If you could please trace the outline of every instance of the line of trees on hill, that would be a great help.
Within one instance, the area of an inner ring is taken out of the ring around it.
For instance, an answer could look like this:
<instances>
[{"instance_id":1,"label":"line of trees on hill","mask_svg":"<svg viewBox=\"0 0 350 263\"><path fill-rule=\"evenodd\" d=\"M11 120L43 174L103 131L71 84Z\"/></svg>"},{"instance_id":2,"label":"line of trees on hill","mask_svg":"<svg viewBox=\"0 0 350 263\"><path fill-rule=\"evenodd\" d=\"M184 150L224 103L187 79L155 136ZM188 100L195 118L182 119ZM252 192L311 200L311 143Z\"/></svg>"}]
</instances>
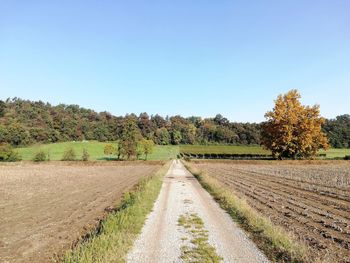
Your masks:
<instances>
[{"instance_id":1,"label":"line of trees on hill","mask_svg":"<svg viewBox=\"0 0 350 263\"><path fill-rule=\"evenodd\" d=\"M0 143L6 143L16 146L23 146L35 143L44 143L68 141L94 140L103 141L112 141L123 140L126 131L131 129L134 136L150 140L159 145L196 144L209 144L213 143L222 144L257 145L261 143L261 137L262 123L243 123L231 122L226 118L219 114L212 118L191 117L185 118L180 116L164 117L157 115L150 116L146 113L142 113L138 116L134 114L123 116L115 116L107 112L97 112L74 105L61 104L56 106L40 101L30 101L17 98L0 101ZM350 146L350 115L343 115L331 120L326 120L322 130L327 134L331 146L341 148Z\"/></svg>"}]
</instances>

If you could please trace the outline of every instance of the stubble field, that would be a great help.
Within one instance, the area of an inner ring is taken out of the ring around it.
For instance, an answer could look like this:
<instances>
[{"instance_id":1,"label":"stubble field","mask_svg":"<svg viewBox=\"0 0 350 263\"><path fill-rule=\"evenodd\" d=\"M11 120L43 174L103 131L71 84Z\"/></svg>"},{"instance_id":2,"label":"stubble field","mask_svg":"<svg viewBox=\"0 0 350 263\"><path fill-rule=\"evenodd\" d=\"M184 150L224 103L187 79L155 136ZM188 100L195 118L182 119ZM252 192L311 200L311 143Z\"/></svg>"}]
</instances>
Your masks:
<instances>
[{"instance_id":1,"label":"stubble field","mask_svg":"<svg viewBox=\"0 0 350 263\"><path fill-rule=\"evenodd\" d=\"M220 182L224 187L240 197L246 199L248 203L263 215L270 218L272 222L285 228L308 245L314 258L321 258L327 262L350 262L350 163L342 162L278 162L211 162L197 161L195 166Z\"/></svg>"},{"instance_id":2,"label":"stubble field","mask_svg":"<svg viewBox=\"0 0 350 263\"><path fill-rule=\"evenodd\" d=\"M160 162L135 163L122 162L118 163L90 164L82 165L78 163L73 164L63 163L5 165L0 165L0 256L1 262L49 262L55 254L63 252L84 234L95 227L99 220L104 217L107 212L117 204L123 193L131 189L142 177L149 176L156 172L161 166Z\"/></svg>"}]
</instances>

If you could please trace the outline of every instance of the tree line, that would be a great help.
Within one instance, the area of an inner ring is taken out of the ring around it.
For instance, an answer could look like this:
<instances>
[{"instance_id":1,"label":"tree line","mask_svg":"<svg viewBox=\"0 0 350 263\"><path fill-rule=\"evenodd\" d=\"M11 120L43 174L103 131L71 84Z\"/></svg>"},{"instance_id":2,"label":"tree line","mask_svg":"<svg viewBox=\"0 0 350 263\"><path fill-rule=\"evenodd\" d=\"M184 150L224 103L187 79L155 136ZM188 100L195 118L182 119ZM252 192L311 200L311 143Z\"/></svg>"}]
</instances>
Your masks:
<instances>
[{"instance_id":1,"label":"tree line","mask_svg":"<svg viewBox=\"0 0 350 263\"><path fill-rule=\"evenodd\" d=\"M30 101L17 98L0 101L0 143L7 143L15 147L28 145L36 143L50 143L68 141L95 140L102 141L120 141L126 144L130 141L143 139L153 141L156 145L199 144L224 144L247 145L258 145L262 143L261 135L264 123L245 123L231 122L226 118L219 114L212 118L191 117L185 118L181 116L163 117L157 114L149 116L146 112L139 115L131 114L123 116L115 116L107 112L98 112L75 105L60 104L55 106L41 101ZM330 120L326 120L322 125L323 132L327 135L330 145L337 148L350 147L350 115L343 115ZM132 149L134 155L135 148L124 144L124 149Z\"/></svg>"}]
</instances>

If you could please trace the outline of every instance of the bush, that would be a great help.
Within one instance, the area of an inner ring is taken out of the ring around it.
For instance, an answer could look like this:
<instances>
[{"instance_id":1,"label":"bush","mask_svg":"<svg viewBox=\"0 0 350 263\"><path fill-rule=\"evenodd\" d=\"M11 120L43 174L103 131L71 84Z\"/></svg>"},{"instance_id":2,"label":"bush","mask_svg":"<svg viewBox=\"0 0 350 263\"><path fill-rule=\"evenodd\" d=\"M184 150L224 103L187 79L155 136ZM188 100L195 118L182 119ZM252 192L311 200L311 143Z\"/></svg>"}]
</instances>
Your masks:
<instances>
[{"instance_id":1,"label":"bush","mask_svg":"<svg viewBox=\"0 0 350 263\"><path fill-rule=\"evenodd\" d=\"M90 157L90 156L87 150L84 148L83 151L82 157L82 161L88 161Z\"/></svg>"},{"instance_id":2,"label":"bush","mask_svg":"<svg viewBox=\"0 0 350 263\"><path fill-rule=\"evenodd\" d=\"M34 156L32 160L35 162L42 162L47 160L47 156L45 152L42 150L41 150L37 152Z\"/></svg>"},{"instance_id":3,"label":"bush","mask_svg":"<svg viewBox=\"0 0 350 263\"><path fill-rule=\"evenodd\" d=\"M64 151L63 156L61 160L64 161L75 161L76 159L76 154L74 149L70 147L71 148L68 148Z\"/></svg>"},{"instance_id":4,"label":"bush","mask_svg":"<svg viewBox=\"0 0 350 263\"><path fill-rule=\"evenodd\" d=\"M184 159L186 162L191 162L191 158L187 156L185 156Z\"/></svg>"},{"instance_id":5,"label":"bush","mask_svg":"<svg viewBox=\"0 0 350 263\"><path fill-rule=\"evenodd\" d=\"M11 162L20 161L21 159L20 155L16 152L15 152L11 146L12 145L6 144L1 144L0 147L0 161Z\"/></svg>"},{"instance_id":6,"label":"bush","mask_svg":"<svg viewBox=\"0 0 350 263\"><path fill-rule=\"evenodd\" d=\"M348 155L344 157L344 160L350 160L350 155Z\"/></svg>"}]
</instances>

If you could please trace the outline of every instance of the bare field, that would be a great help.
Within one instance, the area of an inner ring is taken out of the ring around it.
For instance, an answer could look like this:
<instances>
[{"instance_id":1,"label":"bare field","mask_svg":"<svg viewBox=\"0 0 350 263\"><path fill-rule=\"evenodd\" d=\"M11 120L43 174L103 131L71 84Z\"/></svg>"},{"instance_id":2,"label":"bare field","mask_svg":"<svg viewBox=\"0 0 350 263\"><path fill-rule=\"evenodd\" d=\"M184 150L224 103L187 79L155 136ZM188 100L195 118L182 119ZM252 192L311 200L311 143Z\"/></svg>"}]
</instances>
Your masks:
<instances>
[{"instance_id":1,"label":"bare field","mask_svg":"<svg viewBox=\"0 0 350 263\"><path fill-rule=\"evenodd\" d=\"M124 192L130 190L138 181L142 177L151 175L161 167L161 162L148 163L140 162L131 163L122 162L118 163L95 164L69 163L28 164L24 163L17 165L0 165L0 262L49 262L56 253L60 253L68 248L84 234L94 227L105 214L108 208L114 207Z\"/></svg>"},{"instance_id":2,"label":"bare field","mask_svg":"<svg viewBox=\"0 0 350 263\"><path fill-rule=\"evenodd\" d=\"M195 166L218 180L225 187L240 197L246 199L249 204L265 216L270 218L272 222L285 228L309 246L313 256L322 258L328 262L350 262L350 163L341 161L337 162L264 162L204 162L197 161Z\"/></svg>"}]
</instances>

